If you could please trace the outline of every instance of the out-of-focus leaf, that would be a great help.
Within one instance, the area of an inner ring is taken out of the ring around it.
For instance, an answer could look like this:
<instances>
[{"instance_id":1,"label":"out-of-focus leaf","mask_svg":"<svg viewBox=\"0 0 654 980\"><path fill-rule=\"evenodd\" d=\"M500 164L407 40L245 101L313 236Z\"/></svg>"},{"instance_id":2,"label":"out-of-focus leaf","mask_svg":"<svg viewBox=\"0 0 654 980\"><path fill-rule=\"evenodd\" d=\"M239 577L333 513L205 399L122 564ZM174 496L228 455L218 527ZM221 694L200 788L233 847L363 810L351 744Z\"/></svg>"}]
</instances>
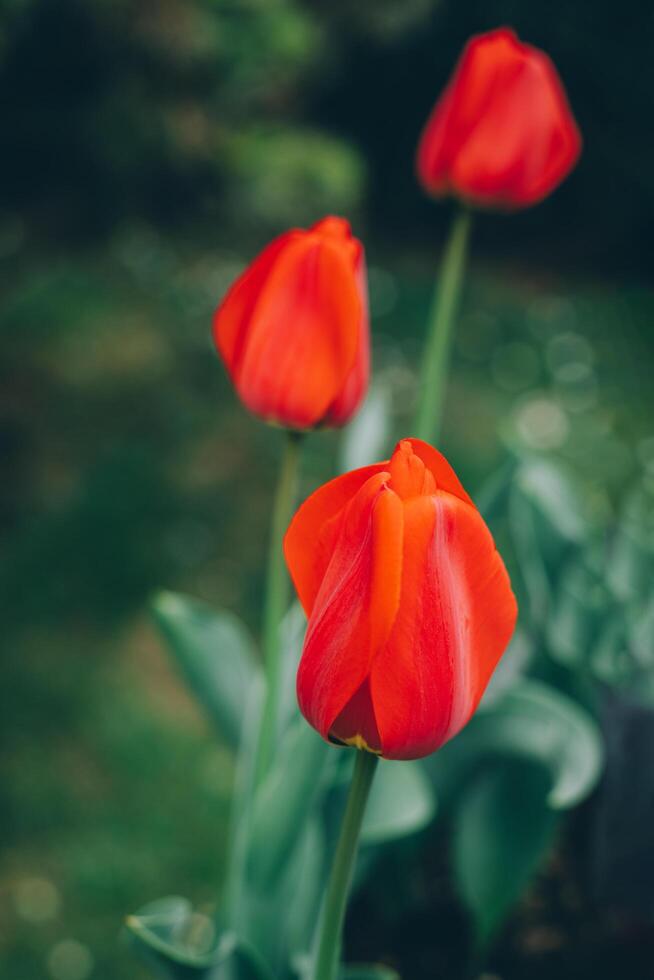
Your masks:
<instances>
[{"instance_id":1,"label":"out-of-focus leaf","mask_svg":"<svg viewBox=\"0 0 654 980\"><path fill-rule=\"evenodd\" d=\"M243 733L236 755L236 775L231 805L227 876L224 901L225 921L230 928L249 938L249 934L244 925L247 921L246 869L250 831L254 801L258 741L264 693L263 685L254 685L244 708Z\"/></svg>"},{"instance_id":2,"label":"out-of-focus leaf","mask_svg":"<svg viewBox=\"0 0 654 980\"><path fill-rule=\"evenodd\" d=\"M514 487L511 492L509 500L509 523L516 553L526 589L531 622L539 627L545 623L550 601L550 586L544 559L542 544L538 537L536 519L532 503Z\"/></svg>"},{"instance_id":3,"label":"out-of-focus leaf","mask_svg":"<svg viewBox=\"0 0 654 980\"><path fill-rule=\"evenodd\" d=\"M261 683L252 641L246 629L238 619L230 613L215 611L205 603L177 594L162 592L153 600L152 611L154 619L181 673L195 697L205 709L222 736L234 748L239 742L244 714L244 707L253 686Z\"/></svg>"},{"instance_id":4,"label":"out-of-focus leaf","mask_svg":"<svg viewBox=\"0 0 654 980\"><path fill-rule=\"evenodd\" d=\"M588 523L584 513L582 500L573 483L565 471L551 460L543 458L533 458L523 462L518 470L517 481L522 493L531 500L549 524L562 538L579 543L586 537L588 530Z\"/></svg>"},{"instance_id":5,"label":"out-of-focus leaf","mask_svg":"<svg viewBox=\"0 0 654 980\"><path fill-rule=\"evenodd\" d=\"M555 659L569 667L577 667L587 662L591 646L597 629L599 618L604 615L609 603L609 597L601 575L585 561L577 559L570 562L562 575L547 622L547 637L549 651Z\"/></svg>"},{"instance_id":6,"label":"out-of-focus leaf","mask_svg":"<svg viewBox=\"0 0 654 980\"><path fill-rule=\"evenodd\" d=\"M297 871L294 885L290 899L285 908L284 923L288 948L292 951L305 951L310 949L315 929L328 871L324 829L319 817L309 818L304 833L304 839L297 851Z\"/></svg>"},{"instance_id":7,"label":"out-of-focus leaf","mask_svg":"<svg viewBox=\"0 0 654 980\"><path fill-rule=\"evenodd\" d=\"M296 827L293 844L279 873L269 884L262 883L258 875L245 876L244 885L243 918L237 933L245 937L260 952L275 975L286 975L287 964L311 950L313 936L325 883L325 855L324 836L319 819L313 814L303 826Z\"/></svg>"},{"instance_id":8,"label":"out-of-focus leaf","mask_svg":"<svg viewBox=\"0 0 654 980\"><path fill-rule=\"evenodd\" d=\"M516 458L512 456L490 477L486 480L480 489L475 495L475 504L485 520L491 524L497 515L505 508L514 475L518 466Z\"/></svg>"},{"instance_id":9,"label":"out-of-focus leaf","mask_svg":"<svg viewBox=\"0 0 654 980\"><path fill-rule=\"evenodd\" d=\"M629 649L627 637L627 625L625 621L624 611L621 610L606 618L600 625L595 640L590 650L589 661L590 668L594 676L606 684L613 685L618 685L626 682L633 677L635 665Z\"/></svg>"},{"instance_id":10,"label":"out-of-focus leaf","mask_svg":"<svg viewBox=\"0 0 654 980\"><path fill-rule=\"evenodd\" d=\"M388 440L390 436L390 415L391 405L390 392L384 387L378 384L372 387L362 407L351 423L345 429L341 444L341 471L346 472L388 458L389 451Z\"/></svg>"},{"instance_id":11,"label":"out-of-focus leaf","mask_svg":"<svg viewBox=\"0 0 654 980\"><path fill-rule=\"evenodd\" d=\"M278 708L278 737L282 736L286 730L300 715L296 693L296 676L306 629L306 618L303 610L299 602L295 602L289 609L280 626L281 674L279 687L280 693Z\"/></svg>"},{"instance_id":12,"label":"out-of-focus leaf","mask_svg":"<svg viewBox=\"0 0 654 980\"><path fill-rule=\"evenodd\" d=\"M607 569L607 581L616 597L624 602L642 595L651 582L653 567L652 555L650 549L644 543L639 530L621 526L615 536Z\"/></svg>"},{"instance_id":13,"label":"out-of-focus leaf","mask_svg":"<svg viewBox=\"0 0 654 980\"><path fill-rule=\"evenodd\" d=\"M380 965L347 965L344 969L341 975L343 980L400 980L399 974L395 971L388 967Z\"/></svg>"},{"instance_id":14,"label":"out-of-focus leaf","mask_svg":"<svg viewBox=\"0 0 654 980\"><path fill-rule=\"evenodd\" d=\"M399 974L389 967L373 964L353 964L342 966L339 975L339 980L400 980ZM298 980L311 980L312 972L312 962L309 956L295 957L294 968Z\"/></svg>"},{"instance_id":15,"label":"out-of-focus leaf","mask_svg":"<svg viewBox=\"0 0 654 980\"><path fill-rule=\"evenodd\" d=\"M436 798L432 787L420 763L414 762L390 762L381 760L372 785L361 832L362 843L377 844L410 834L422 829L433 819L436 811Z\"/></svg>"},{"instance_id":16,"label":"out-of-focus leaf","mask_svg":"<svg viewBox=\"0 0 654 980\"><path fill-rule=\"evenodd\" d=\"M549 806L555 809L564 809L576 805L592 791L600 775L603 763L603 745L597 724L584 709L565 695L543 683L531 680L522 680L487 708L481 708L466 727L457 736L430 759L429 766L434 775L439 798L451 800L477 771L488 766L488 756L521 758L545 767L550 772L551 787L547 799Z\"/></svg>"},{"instance_id":17,"label":"out-of-focus leaf","mask_svg":"<svg viewBox=\"0 0 654 980\"><path fill-rule=\"evenodd\" d=\"M615 595L622 601L643 598L649 595L654 569L654 495L643 487L638 486L627 497L621 515L620 523L614 538L607 570L607 580Z\"/></svg>"},{"instance_id":18,"label":"out-of-focus leaf","mask_svg":"<svg viewBox=\"0 0 654 980\"><path fill-rule=\"evenodd\" d=\"M269 887L276 877L281 874L297 840L299 833L313 807L323 779L326 760L329 747L302 718L298 719L287 732L277 753L271 770L256 795L250 837L247 875L262 888Z\"/></svg>"},{"instance_id":19,"label":"out-of-focus leaf","mask_svg":"<svg viewBox=\"0 0 654 980\"><path fill-rule=\"evenodd\" d=\"M174 980L271 980L271 974L255 951L230 931L217 938L214 923L208 916L193 911L189 903L183 898L172 896L149 904L138 913L127 918L126 925L129 935L140 953L161 976Z\"/></svg>"},{"instance_id":20,"label":"out-of-focus leaf","mask_svg":"<svg viewBox=\"0 0 654 980\"><path fill-rule=\"evenodd\" d=\"M648 669L654 666L654 594L648 601L632 618L629 627L630 648L639 666L643 669Z\"/></svg>"},{"instance_id":21,"label":"out-of-focus leaf","mask_svg":"<svg viewBox=\"0 0 654 980\"><path fill-rule=\"evenodd\" d=\"M518 627L515 632L508 648L499 663L483 696L483 704L485 708L489 706L503 696L505 692L515 685L524 673L532 653L532 642L524 630Z\"/></svg>"},{"instance_id":22,"label":"out-of-focus leaf","mask_svg":"<svg viewBox=\"0 0 654 980\"><path fill-rule=\"evenodd\" d=\"M521 894L551 844L557 823L557 815L547 806L548 776L545 770L525 762L499 760L476 774L464 791L455 814L453 857L455 878L462 898L472 914L478 941L483 944L491 938Z\"/></svg>"}]
</instances>

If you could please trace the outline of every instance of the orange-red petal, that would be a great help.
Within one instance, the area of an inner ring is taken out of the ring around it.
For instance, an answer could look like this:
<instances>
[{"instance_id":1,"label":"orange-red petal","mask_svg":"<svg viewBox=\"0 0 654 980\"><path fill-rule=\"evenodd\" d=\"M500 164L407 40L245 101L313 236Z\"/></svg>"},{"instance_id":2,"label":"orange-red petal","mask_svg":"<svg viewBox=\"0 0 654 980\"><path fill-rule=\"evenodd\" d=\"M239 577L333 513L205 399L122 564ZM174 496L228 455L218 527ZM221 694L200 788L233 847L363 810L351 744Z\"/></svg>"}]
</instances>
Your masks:
<instances>
[{"instance_id":1,"label":"orange-red petal","mask_svg":"<svg viewBox=\"0 0 654 980\"><path fill-rule=\"evenodd\" d=\"M324 738L328 737L334 721L365 680L373 658L392 630L399 603L402 564L403 508L399 498L387 488L388 473L381 472L369 478L348 505L342 519L339 534L312 609L297 679L298 700L303 714Z\"/></svg>"},{"instance_id":2,"label":"orange-red petal","mask_svg":"<svg viewBox=\"0 0 654 980\"><path fill-rule=\"evenodd\" d=\"M581 137L562 84L551 60L541 51L520 41L512 30L503 28L472 38L467 44L450 81L428 120L420 140L417 158L418 174L424 186L435 195L453 193L466 200L480 205L508 208L524 207L536 203L554 189L574 166L581 151Z\"/></svg>"},{"instance_id":3,"label":"orange-red petal","mask_svg":"<svg viewBox=\"0 0 654 980\"><path fill-rule=\"evenodd\" d=\"M383 471L387 464L379 463L348 472L323 485L307 498L293 517L284 539L284 551L288 568L300 601L307 615L311 614L314 602L332 555L333 549L340 530L340 520L343 510L358 491L371 477Z\"/></svg>"},{"instance_id":4,"label":"orange-red petal","mask_svg":"<svg viewBox=\"0 0 654 980\"><path fill-rule=\"evenodd\" d=\"M456 497L440 491L430 497L417 497L405 502L403 577L399 610L388 642L375 658L370 671L371 698L383 756L396 759L416 758L433 752L463 726L471 716L514 629L517 609L507 574L489 531L476 510Z\"/></svg>"},{"instance_id":5,"label":"orange-red petal","mask_svg":"<svg viewBox=\"0 0 654 980\"><path fill-rule=\"evenodd\" d=\"M440 452L424 441L416 438L408 438L401 441L396 448L395 453L401 450L404 444L408 444L414 454L418 456L423 463L431 472L436 482L436 487L451 494L474 507L471 499L464 489L450 464Z\"/></svg>"},{"instance_id":6,"label":"orange-red petal","mask_svg":"<svg viewBox=\"0 0 654 980\"><path fill-rule=\"evenodd\" d=\"M350 265L336 243L308 233L292 241L278 254L255 303L241 357L234 369L237 386L244 401L253 412L300 428L309 427L321 421L342 387L354 364L359 342L361 303Z\"/></svg>"},{"instance_id":7,"label":"orange-red petal","mask_svg":"<svg viewBox=\"0 0 654 980\"><path fill-rule=\"evenodd\" d=\"M261 290L279 254L291 243L303 234L300 230L293 229L277 237L259 254L231 286L223 300L215 312L213 320L213 334L216 345L233 380L235 369L242 359L244 341L249 322Z\"/></svg>"},{"instance_id":8,"label":"orange-red petal","mask_svg":"<svg viewBox=\"0 0 654 980\"><path fill-rule=\"evenodd\" d=\"M358 343L353 365L340 391L328 409L325 419L326 425L342 426L351 418L358 408L368 388L370 371L370 341L369 310L366 267L363 249L358 243L354 258L354 273L361 306L361 317L359 326Z\"/></svg>"}]
</instances>

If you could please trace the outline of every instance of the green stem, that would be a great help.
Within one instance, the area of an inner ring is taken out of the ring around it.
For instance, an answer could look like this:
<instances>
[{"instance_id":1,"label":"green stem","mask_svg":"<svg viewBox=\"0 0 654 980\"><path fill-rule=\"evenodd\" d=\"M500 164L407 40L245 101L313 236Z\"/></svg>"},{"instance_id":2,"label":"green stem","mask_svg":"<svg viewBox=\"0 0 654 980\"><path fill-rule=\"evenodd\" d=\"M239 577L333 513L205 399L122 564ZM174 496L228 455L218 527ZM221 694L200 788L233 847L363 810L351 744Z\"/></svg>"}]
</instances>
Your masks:
<instances>
[{"instance_id":1,"label":"green stem","mask_svg":"<svg viewBox=\"0 0 654 980\"><path fill-rule=\"evenodd\" d=\"M359 836L366 805L378 760L377 756L367 751L357 750L354 770L345 812L328 884L322 916L318 948L312 980L336 980L340 959L341 936L347 901L358 845Z\"/></svg>"},{"instance_id":2,"label":"green stem","mask_svg":"<svg viewBox=\"0 0 654 980\"><path fill-rule=\"evenodd\" d=\"M424 351L419 391L419 399L414 428L414 435L431 443L439 438L447 377L450 360L454 325L460 294L466 260L471 221L471 212L461 208L454 218L442 262L429 316L428 334Z\"/></svg>"},{"instance_id":3,"label":"green stem","mask_svg":"<svg viewBox=\"0 0 654 980\"><path fill-rule=\"evenodd\" d=\"M292 515L296 497L297 481L302 433L288 431L275 495L267 567L265 603L263 617L262 642L266 680L266 691L257 752L256 783L259 784L267 772L271 759L275 738L279 697L280 671L280 625L288 606L290 588L283 552L283 539Z\"/></svg>"}]
</instances>

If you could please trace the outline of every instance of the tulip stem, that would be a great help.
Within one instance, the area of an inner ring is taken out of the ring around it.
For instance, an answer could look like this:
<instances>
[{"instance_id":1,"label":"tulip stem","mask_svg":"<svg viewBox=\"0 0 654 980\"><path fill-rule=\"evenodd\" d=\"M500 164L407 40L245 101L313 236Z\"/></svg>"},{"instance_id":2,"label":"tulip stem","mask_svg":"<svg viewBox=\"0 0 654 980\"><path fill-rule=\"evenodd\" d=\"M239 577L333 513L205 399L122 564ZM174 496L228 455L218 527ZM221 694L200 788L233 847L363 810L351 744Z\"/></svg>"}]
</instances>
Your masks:
<instances>
[{"instance_id":1,"label":"tulip stem","mask_svg":"<svg viewBox=\"0 0 654 980\"><path fill-rule=\"evenodd\" d=\"M460 208L454 219L443 257L428 320L428 333L424 351L414 432L417 437L429 442L439 440L447 378L451 355L454 323L457 311L466 261L472 214L466 208Z\"/></svg>"},{"instance_id":2,"label":"tulip stem","mask_svg":"<svg viewBox=\"0 0 654 980\"><path fill-rule=\"evenodd\" d=\"M357 750L354 770L345 811L328 884L322 914L317 952L313 973L313 980L336 980L340 961L342 931L350 885L357 852L360 832L366 805L379 757L367 751Z\"/></svg>"},{"instance_id":3,"label":"tulip stem","mask_svg":"<svg viewBox=\"0 0 654 980\"><path fill-rule=\"evenodd\" d=\"M292 515L296 494L302 433L288 430L274 501L267 568L265 602L263 614L262 641L266 682L266 691L257 750L256 783L260 783L269 768L275 742L279 696L280 674L280 625L288 606L290 588L283 552L283 539Z\"/></svg>"}]
</instances>

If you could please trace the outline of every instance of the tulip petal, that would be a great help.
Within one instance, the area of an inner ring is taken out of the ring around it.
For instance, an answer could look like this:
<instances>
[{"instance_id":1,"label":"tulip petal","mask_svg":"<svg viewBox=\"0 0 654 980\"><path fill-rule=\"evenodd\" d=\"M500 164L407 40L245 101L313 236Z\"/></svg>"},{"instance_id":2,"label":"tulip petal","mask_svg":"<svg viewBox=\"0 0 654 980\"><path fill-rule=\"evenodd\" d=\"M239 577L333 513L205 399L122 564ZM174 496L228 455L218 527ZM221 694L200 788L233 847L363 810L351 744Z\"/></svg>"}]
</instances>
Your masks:
<instances>
[{"instance_id":1,"label":"tulip petal","mask_svg":"<svg viewBox=\"0 0 654 980\"><path fill-rule=\"evenodd\" d=\"M473 502L463 487L450 464L442 454L424 441L416 438L409 438L404 441L410 444L413 451L431 472L435 479L438 490L449 493L472 506L474 506Z\"/></svg>"},{"instance_id":2,"label":"tulip petal","mask_svg":"<svg viewBox=\"0 0 654 980\"><path fill-rule=\"evenodd\" d=\"M346 744L353 745L360 749L365 749L377 753L381 752L381 737L377 726L371 694L369 678L366 678L330 726L330 737Z\"/></svg>"},{"instance_id":3,"label":"tulip petal","mask_svg":"<svg viewBox=\"0 0 654 980\"><path fill-rule=\"evenodd\" d=\"M501 87L501 104L496 111L488 111L482 116L455 158L452 167L452 178L454 185L469 188L472 196L481 203L496 203L503 199L507 206L533 204L547 194L569 171L579 155L581 142L576 125L570 123L571 118L565 95L551 62L540 52L531 49L529 54L522 55L511 64L506 65L497 84Z\"/></svg>"},{"instance_id":4,"label":"tulip petal","mask_svg":"<svg viewBox=\"0 0 654 980\"><path fill-rule=\"evenodd\" d=\"M357 349L353 365L342 389L330 406L325 418L326 425L342 426L353 416L368 388L370 369L370 343L369 310L366 267L363 249L357 242L358 247L355 262L355 279L361 303L361 322L359 328Z\"/></svg>"},{"instance_id":5,"label":"tulip petal","mask_svg":"<svg viewBox=\"0 0 654 980\"><path fill-rule=\"evenodd\" d=\"M333 550L340 531L340 519L346 506L359 490L370 478L386 469L386 462L367 466L339 476L320 487L304 501L291 521L284 540L284 552L288 568L300 601L306 614L310 615L327 568L332 557Z\"/></svg>"},{"instance_id":6,"label":"tulip petal","mask_svg":"<svg viewBox=\"0 0 654 980\"><path fill-rule=\"evenodd\" d=\"M360 489L347 508L309 620L303 653L298 672L297 689L300 707L307 720L327 739L334 721L365 681L375 654L385 645L393 627L400 600L402 569L403 511L402 501L386 486L389 474L382 472L371 477Z\"/></svg>"},{"instance_id":7,"label":"tulip petal","mask_svg":"<svg viewBox=\"0 0 654 980\"><path fill-rule=\"evenodd\" d=\"M581 137L556 69L550 59L541 51L520 41L513 31L504 28L472 38L467 44L450 81L428 120L420 140L417 159L418 174L425 187L434 194L454 193L465 200L480 205L510 208L524 207L538 202L559 184L576 163L581 149Z\"/></svg>"},{"instance_id":8,"label":"tulip petal","mask_svg":"<svg viewBox=\"0 0 654 980\"><path fill-rule=\"evenodd\" d=\"M336 239L309 232L291 241L278 256L265 281L256 301L240 359L234 364L235 378L242 398L253 412L272 419L281 418L288 424L301 428L310 427L324 419L330 405L341 390L354 364L359 342L359 327L362 315L360 298L352 270L349 254L344 254Z\"/></svg>"},{"instance_id":9,"label":"tulip petal","mask_svg":"<svg viewBox=\"0 0 654 980\"><path fill-rule=\"evenodd\" d=\"M291 230L275 238L254 260L232 285L214 314L213 323L213 337L233 381L235 365L240 362L245 333L260 292L278 256L289 243L302 236L302 232L298 230Z\"/></svg>"},{"instance_id":10,"label":"tulip petal","mask_svg":"<svg viewBox=\"0 0 654 980\"><path fill-rule=\"evenodd\" d=\"M398 613L389 640L375 658L370 671L371 698L384 756L393 759L417 758L429 754L458 732L471 716L514 629L517 609L507 574L489 531L478 512L460 499L439 491L434 496L413 498L404 503L404 542L402 590Z\"/></svg>"},{"instance_id":11,"label":"tulip petal","mask_svg":"<svg viewBox=\"0 0 654 980\"><path fill-rule=\"evenodd\" d=\"M419 143L417 165L422 181L432 193L445 193L450 189L451 167L461 148L480 119L488 110L506 61L512 62L519 42L514 32L506 27L473 38L468 42L456 66L451 79L428 120Z\"/></svg>"}]
</instances>

